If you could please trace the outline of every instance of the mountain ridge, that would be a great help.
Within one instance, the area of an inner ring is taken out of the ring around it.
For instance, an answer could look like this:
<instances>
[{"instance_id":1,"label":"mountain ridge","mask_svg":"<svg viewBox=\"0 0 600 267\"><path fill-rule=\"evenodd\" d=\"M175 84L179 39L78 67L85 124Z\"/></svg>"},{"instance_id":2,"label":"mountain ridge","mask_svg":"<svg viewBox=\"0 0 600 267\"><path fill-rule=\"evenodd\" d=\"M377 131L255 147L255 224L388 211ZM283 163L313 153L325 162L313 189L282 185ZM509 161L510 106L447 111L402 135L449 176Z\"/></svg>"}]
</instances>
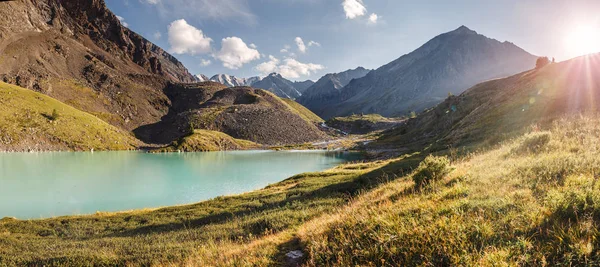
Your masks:
<instances>
[{"instance_id":1,"label":"mountain ridge","mask_svg":"<svg viewBox=\"0 0 600 267\"><path fill-rule=\"evenodd\" d=\"M342 88L350 83L354 79L361 78L368 74L371 70L366 69L362 67L357 67L357 68L338 73L332 73L326 74L304 92L302 96L298 100L298 102L310 109L317 114L322 113L328 105L335 104L336 98L340 96Z\"/></svg>"},{"instance_id":2,"label":"mountain ridge","mask_svg":"<svg viewBox=\"0 0 600 267\"><path fill-rule=\"evenodd\" d=\"M337 103L328 107L319 114L325 118L362 113L366 114L375 113L387 116L396 116L405 115L412 111L418 111L433 106L441 101L449 94L457 94L479 82L494 78L499 78L530 69L534 67L536 57L511 43L507 42L502 43L496 40L480 34L464 26L462 26L453 31L438 35L415 50L371 72L364 77L353 81L343 88Z\"/></svg>"}]
</instances>

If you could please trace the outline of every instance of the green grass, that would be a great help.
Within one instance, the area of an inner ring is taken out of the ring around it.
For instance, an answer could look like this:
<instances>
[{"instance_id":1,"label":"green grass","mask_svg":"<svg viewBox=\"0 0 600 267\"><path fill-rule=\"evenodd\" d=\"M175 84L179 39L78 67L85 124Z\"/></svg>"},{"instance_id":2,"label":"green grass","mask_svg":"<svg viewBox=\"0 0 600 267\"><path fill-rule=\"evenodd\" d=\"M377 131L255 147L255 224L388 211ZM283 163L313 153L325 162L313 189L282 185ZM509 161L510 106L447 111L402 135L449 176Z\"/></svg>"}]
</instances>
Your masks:
<instances>
[{"instance_id":1,"label":"green grass","mask_svg":"<svg viewBox=\"0 0 600 267\"><path fill-rule=\"evenodd\" d=\"M92 115L76 109L52 98L36 92L15 86L0 82L0 149L9 150L26 150L30 148L38 150L122 150L133 149L140 143L128 133L108 124Z\"/></svg>"},{"instance_id":2,"label":"green grass","mask_svg":"<svg viewBox=\"0 0 600 267\"><path fill-rule=\"evenodd\" d=\"M236 139L222 132L206 130L194 130L193 134L185 137L177 141L172 145L166 148L157 150L157 152L172 152L176 151L187 152L202 152L215 151L238 150L244 150L260 148L262 146L248 140Z\"/></svg>"},{"instance_id":3,"label":"green grass","mask_svg":"<svg viewBox=\"0 0 600 267\"><path fill-rule=\"evenodd\" d=\"M308 265L314 266L558 266L586 265L597 266L600 262L600 190L598 172L600 168L600 119L581 118L559 121L549 132L533 132L502 144L492 150L479 152L453 161L454 170L439 181L429 184L421 190L415 190L410 175L387 184L363 195L338 212L304 225L299 235L309 254Z\"/></svg>"},{"instance_id":4,"label":"green grass","mask_svg":"<svg viewBox=\"0 0 600 267\"><path fill-rule=\"evenodd\" d=\"M387 181L389 175L382 175L393 170L404 169L409 170L419 160L410 160L400 163L387 161L364 163L346 164L325 172L298 175L264 189L240 195L220 197L197 204L151 210L57 218L44 220L22 221L7 219L0 221L0 242L3 248L0 252L0 265L40 265L55 266L100 264L109 265L179 265L186 264L202 266L206 263L228 266L232 264L257 263L271 264L280 263L287 247L297 249L294 235L295 229L310 220L331 212L344 205L363 190Z\"/></svg>"},{"instance_id":5,"label":"green grass","mask_svg":"<svg viewBox=\"0 0 600 267\"><path fill-rule=\"evenodd\" d=\"M285 253L299 249L307 253L304 263L308 266L541 266L600 265L600 187L597 182L600 165L600 119L591 116L560 120L548 131L532 131L487 150L483 150L458 157L449 151L439 152L437 158L418 153L390 160L348 164L323 172L298 175L263 189L239 195L222 197L192 205L119 213L111 213L28 221L4 219L0 222L0 265L32 265L65 266L78 265L233 266L280 265L285 263ZM417 175L437 177L417 188L413 180Z\"/></svg>"},{"instance_id":6,"label":"green grass","mask_svg":"<svg viewBox=\"0 0 600 267\"><path fill-rule=\"evenodd\" d=\"M365 121L373 123L382 122L394 122L395 120L391 118L387 118L382 116L378 114L373 114L359 115L355 114L350 116L342 117L336 117L331 119L329 119L333 121L348 122Z\"/></svg>"}]
</instances>

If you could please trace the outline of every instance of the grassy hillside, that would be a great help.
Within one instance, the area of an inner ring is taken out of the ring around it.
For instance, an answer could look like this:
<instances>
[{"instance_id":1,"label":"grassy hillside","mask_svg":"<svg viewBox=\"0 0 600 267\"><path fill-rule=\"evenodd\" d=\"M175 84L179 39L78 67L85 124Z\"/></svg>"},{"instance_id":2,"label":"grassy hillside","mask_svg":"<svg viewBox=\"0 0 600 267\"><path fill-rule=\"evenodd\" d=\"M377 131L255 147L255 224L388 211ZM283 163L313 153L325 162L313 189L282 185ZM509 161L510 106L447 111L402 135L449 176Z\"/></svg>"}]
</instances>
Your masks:
<instances>
[{"instance_id":1,"label":"grassy hillside","mask_svg":"<svg viewBox=\"0 0 600 267\"><path fill-rule=\"evenodd\" d=\"M384 185L356 199L338 212L303 225L299 235L309 254L308 266L324 266L384 265L391 266L545 266L600 265L600 232L597 227L600 222L600 193L597 174L600 164L599 118L571 118L559 121L550 131L533 131L489 151L474 153L466 157L455 159L446 168L451 171L449 175L420 189L416 189L411 174Z\"/></svg>"},{"instance_id":2,"label":"grassy hillside","mask_svg":"<svg viewBox=\"0 0 600 267\"><path fill-rule=\"evenodd\" d=\"M132 149L140 143L128 133L114 127L92 115L78 110L48 96L15 86L0 82L0 150L14 150L18 151L37 150L123 150Z\"/></svg>"},{"instance_id":3,"label":"grassy hillside","mask_svg":"<svg viewBox=\"0 0 600 267\"><path fill-rule=\"evenodd\" d=\"M402 118L387 118L382 116L378 114L369 114L365 115L353 115L345 117L335 117L330 119L326 122L328 126L341 130L347 133L354 134L365 134L376 131L386 130L394 127L399 125L404 119Z\"/></svg>"},{"instance_id":4,"label":"grassy hillside","mask_svg":"<svg viewBox=\"0 0 600 267\"><path fill-rule=\"evenodd\" d=\"M541 69L529 71L506 78L489 81L476 85L460 95L450 97L439 105L410 120L403 126L386 133L384 137L374 144L374 147L395 148L409 148L418 149L428 145L432 150L462 147L483 142L493 145L504 139L521 134L532 124L542 128L551 127L553 121L565 115L598 111L600 96L600 58L600 53L546 66Z\"/></svg>"},{"instance_id":5,"label":"grassy hillside","mask_svg":"<svg viewBox=\"0 0 600 267\"><path fill-rule=\"evenodd\" d=\"M195 152L200 151L206 152L211 151L240 150L260 148L260 145L250 141L238 139L236 139L224 133L206 130L195 130L192 134L179 140L172 145L159 151L167 152L170 151Z\"/></svg>"},{"instance_id":6,"label":"grassy hillside","mask_svg":"<svg viewBox=\"0 0 600 267\"><path fill-rule=\"evenodd\" d=\"M315 123L319 123L324 122L324 120L314 113L305 107L295 101L291 99L285 98L281 98L281 100L285 102L293 110L298 114L305 120L309 122Z\"/></svg>"}]
</instances>

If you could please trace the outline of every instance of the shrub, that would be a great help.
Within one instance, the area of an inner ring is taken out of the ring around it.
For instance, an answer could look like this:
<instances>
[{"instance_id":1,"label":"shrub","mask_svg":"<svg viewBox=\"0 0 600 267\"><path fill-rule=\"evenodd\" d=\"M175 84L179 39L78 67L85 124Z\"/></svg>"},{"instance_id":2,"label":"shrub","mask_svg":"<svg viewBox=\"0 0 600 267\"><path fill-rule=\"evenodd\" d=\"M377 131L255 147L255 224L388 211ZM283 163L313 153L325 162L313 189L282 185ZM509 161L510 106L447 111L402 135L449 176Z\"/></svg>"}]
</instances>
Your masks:
<instances>
[{"instance_id":1,"label":"shrub","mask_svg":"<svg viewBox=\"0 0 600 267\"><path fill-rule=\"evenodd\" d=\"M425 185L431 183L431 182L440 180L451 171L449 158L445 157L438 157L429 155L420 163L418 167L415 171L413 175L413 179L416 188L420 188Z\"/></svg>"},{"instance_id":2,"label":"shrub","mask_svg":"<svg viewBox=\"0 0 600 267\"><path fill-rule=\"evenodd\" d=\"M550 61L548 57L539 57L536 61L536 69L538 69L542 68L547 65L550 64Z\"/></svg>"},{"instance_id":3,"label":"shrub","mask_svg":"<svg viewBox=\"0 0 600 267\"><path fill-rule=\"evenodd\" d=\"M547 145L551 139L551 132L534 132L524 136L522 141L520 145L519 145L511 151L516 154L537 153L541 152Z\"/></svg>"},{"instance_id":4,"label":"shrub","mask_svg":"<svg viewBox=\"0 0 600 267\"><path fill-rule=\"evenodd\" d=\"M44 116L49 120L52 121L56 121L60 116L57 110L55 109L53 109L52 113L50 115L46 114L41 114Z\"/></svg>"}]
</instances>

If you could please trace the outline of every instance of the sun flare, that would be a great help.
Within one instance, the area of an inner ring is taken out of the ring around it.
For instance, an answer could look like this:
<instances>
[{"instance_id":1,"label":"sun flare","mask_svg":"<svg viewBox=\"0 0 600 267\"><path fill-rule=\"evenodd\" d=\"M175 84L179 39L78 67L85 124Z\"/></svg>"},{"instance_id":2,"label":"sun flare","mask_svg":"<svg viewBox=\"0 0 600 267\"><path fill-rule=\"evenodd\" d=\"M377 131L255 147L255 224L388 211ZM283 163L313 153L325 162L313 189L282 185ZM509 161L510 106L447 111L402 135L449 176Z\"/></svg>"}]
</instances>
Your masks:
<instances>
[{"instance_id":1,"label":"sun flare","mask_svg":"<svg viewBox=\"0 0 600 267\"><path fill-rule=\"evenodd\" d=\"M570 53L572 53L577 56L600 52L600 28L589 26L591 25L581 25L576 27L567 35L566 40L567 45Z\"/></svg>"}]
</instances>

